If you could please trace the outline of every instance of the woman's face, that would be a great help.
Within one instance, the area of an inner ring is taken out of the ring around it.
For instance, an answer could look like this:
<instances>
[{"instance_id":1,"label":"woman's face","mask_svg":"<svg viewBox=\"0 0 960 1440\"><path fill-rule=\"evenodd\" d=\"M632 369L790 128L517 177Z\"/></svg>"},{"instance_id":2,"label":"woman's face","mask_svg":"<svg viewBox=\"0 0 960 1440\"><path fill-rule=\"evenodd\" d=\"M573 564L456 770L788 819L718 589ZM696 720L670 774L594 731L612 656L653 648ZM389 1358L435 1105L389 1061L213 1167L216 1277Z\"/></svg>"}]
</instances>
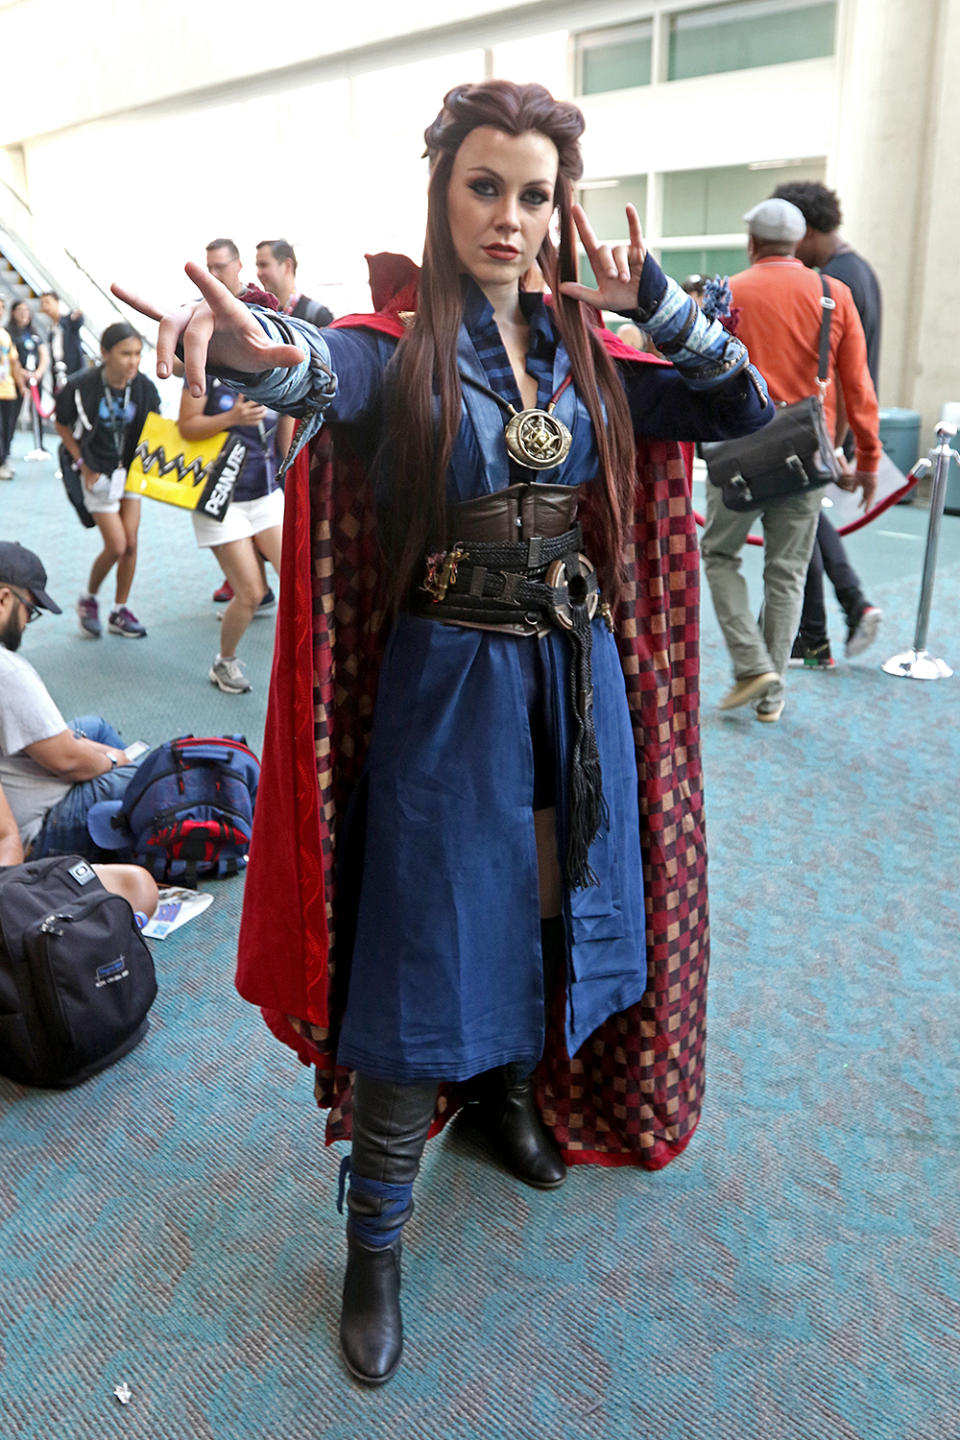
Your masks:
<instances>
[{"instance_id":1,"label":"woman's face","mask_svg":"<svg viewBox=\"0 0 960 1440\"><path fill-rule=\"evenodd\" d=\"M517 283L536 258L548 230L554 207L553 199L559 163L557 148L547 136L532 130L515 137L485 125L470 131L455 155L447 193L448 216L452 241L459 265L483 289Z\"/></svg>"},{"instance_id":2,"label":"woman's face","mask_svg":"<svg viewBox=\"0 0 960 1440\"><path fill-rule=\"evenodd\" d=\"M14 324L21 328L28 326L31 319L31 315L29 306L26 302L22 301L14 305L11 315Z\"/></svg>"},{"instance_id":3,"label":"woman's face","mask_svg":"<svg viewBox=\"0 0 960 1440\"><path fill-rule=\"evenodd\" d=\"M120 386L130 383L138 371L141 355L141 341L133 336L119 342L109 350L103 351L104 369L110 383Z\"/></svg>"}]
</instances>

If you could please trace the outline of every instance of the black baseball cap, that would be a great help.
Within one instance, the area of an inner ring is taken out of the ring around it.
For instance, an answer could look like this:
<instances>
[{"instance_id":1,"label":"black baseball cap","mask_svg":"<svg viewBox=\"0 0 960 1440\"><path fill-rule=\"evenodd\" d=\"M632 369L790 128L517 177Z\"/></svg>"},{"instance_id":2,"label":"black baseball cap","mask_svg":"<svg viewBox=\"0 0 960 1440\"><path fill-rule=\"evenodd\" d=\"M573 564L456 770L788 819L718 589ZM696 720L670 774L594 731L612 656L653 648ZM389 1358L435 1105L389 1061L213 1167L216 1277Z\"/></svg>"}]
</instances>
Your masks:
<instances>
[{"instance_id":1,"label":"black baseball cap","mask_svg":"<svg viewBox=\"0 0 960 1440\"><path fill-rule=\"evenodd\" d=\"M0 541L0 584L16 585L29 590L33 594L36 605L56 614L62 613L61 609L46 592L47 575L45 569L37 555L17 542Z\"/></svg>"}]
</instances>

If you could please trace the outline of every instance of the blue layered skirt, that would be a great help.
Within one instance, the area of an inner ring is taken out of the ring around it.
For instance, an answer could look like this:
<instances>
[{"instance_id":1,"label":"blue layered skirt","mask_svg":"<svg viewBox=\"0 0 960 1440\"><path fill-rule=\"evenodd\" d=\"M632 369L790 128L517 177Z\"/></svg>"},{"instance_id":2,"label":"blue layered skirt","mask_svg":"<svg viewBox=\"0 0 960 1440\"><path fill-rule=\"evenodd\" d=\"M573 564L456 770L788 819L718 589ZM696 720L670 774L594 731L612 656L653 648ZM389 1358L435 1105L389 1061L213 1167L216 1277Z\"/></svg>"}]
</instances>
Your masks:
<instances>
[{"instance_id":1,"label":"blue layered skirt","mask_svg":"<svg viewBox=\"0 0 960 1440\"><path fill-rule=\"evenodd\" d=\"M356 846L359 893L348 993L338 1052L339 1063L402 1084L426 1079L461 1080L508 1061L537 1064L544 1044L544 1004L534 807L556 801L562 858L571 736L569 643L561 631L528 638L474 630L403 614L392 632L384 654L366 774L363 845ZM593 622L594 717L609 823L594 840L588 859L598 883L566 894L566 1039L573 1055L606 1018L640 1000L647 980L636 757L619 654L606 624Z\"/></svg>"}]
</instances>

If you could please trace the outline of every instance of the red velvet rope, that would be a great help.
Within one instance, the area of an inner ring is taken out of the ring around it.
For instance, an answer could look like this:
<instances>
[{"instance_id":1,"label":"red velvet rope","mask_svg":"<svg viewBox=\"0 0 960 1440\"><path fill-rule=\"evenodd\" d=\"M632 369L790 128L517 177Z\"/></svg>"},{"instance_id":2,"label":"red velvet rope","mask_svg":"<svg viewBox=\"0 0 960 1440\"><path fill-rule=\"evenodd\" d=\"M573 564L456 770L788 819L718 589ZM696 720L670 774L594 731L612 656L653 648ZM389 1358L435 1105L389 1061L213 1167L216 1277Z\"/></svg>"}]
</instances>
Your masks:
<instances>
[{"instance_id":1,"label":"red velvet rope","mask_svg":"<svg viewBox=\"0 0 960 1440\"><path fill-rule=\"evenodd\" d=\"M919 477L908 475L903 485L888 495L868 512L843 526L837 527L837 533L842 536L856 532L877 518L894 505L898 503L917 485ZM763 536L750 534L746 543L757 546L763 546ZM697 512L693 514L698 526L702 528L705 524L705 518Z\"/></svg>"},{"instance_id":2,"label":"red velvet rope","mask_svg":"<svg viewBox=\"0 0 960 1440\"><path fill-rule=\"evenodd\" d=\"M32 401L34 408L41 418L45 420L50 418L54 415L55 406L52 404L49 410L45 410L40 401L39 383L33 378L29 383L29 387Z\"/></svg>"}]
</instances>

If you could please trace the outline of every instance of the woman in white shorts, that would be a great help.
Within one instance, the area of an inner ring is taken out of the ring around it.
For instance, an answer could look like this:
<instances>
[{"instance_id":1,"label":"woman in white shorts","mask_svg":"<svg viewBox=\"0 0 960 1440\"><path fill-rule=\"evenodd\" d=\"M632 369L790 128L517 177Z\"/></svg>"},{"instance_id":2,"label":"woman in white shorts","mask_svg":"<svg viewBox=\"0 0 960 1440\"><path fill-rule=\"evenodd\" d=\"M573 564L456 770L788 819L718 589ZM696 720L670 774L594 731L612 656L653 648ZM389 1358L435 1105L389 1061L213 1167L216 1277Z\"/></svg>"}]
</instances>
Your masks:
<instances>
[{"instance_id":1,"label":"woman in white shorts","mask_svg":"<svg viewBox=\"0 0 960 1440\"><path fill-rule=\"evenodd\" d=\"M260 557L269 561L279 575L280 571L284 496L275 479L277 467L276 433L279 416L260 405L230 391L210 377L204 396L194 397L186 388L182 393L178 423L183 438L196 442L229 431L243 439L247 449L232 501L221 522L193 512L192 518L199 547L211 548L234 593L223 614L219 650L208 673L211 681L227 694L242 694L252 689L236 653L238 645L267 591Z\"/></svg>"},{"instance_id":2,"label":"woman in white shorts","mask_svg":"<svg viewBox=\"0 0 960 1440\"><path fill-rule=\"evenodd\" d=\"M58 393L55 411L56 430L82 476L84 504L99 529L103 548L91 567L87 591L80 596L76 607L82 636L97 639L102 633L97 596L100 587L114 565L116 569L115 601L108 618L108 632L127 638L145 638L147 631L127 605L136 567L141 497L124 493L126 475L147 413L160 411L160 398L154 383L139 371L142 339L130 325L120 321L106 328L101 339L102 364L71 379Z\"/></svg>"}]
</instances>

